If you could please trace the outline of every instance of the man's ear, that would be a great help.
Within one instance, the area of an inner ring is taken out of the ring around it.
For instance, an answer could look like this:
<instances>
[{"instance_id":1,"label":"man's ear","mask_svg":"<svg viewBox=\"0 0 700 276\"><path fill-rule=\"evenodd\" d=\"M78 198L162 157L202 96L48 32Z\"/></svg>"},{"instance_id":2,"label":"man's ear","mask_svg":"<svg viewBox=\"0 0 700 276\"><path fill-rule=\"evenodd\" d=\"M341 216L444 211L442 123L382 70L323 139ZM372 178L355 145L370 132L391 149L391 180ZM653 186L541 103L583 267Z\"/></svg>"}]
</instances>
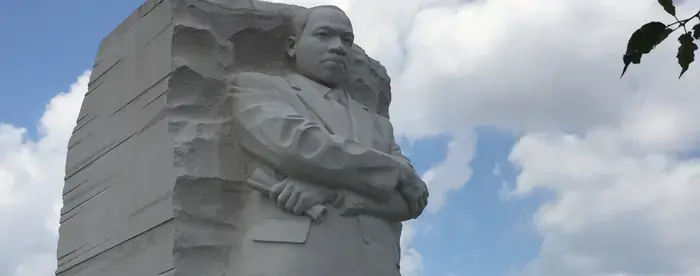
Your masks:
<instances>
[{"instance_id":1,"label":"man's ear","mask_svg":"<svg viewBox=\"0 0 700 276\"><path fill-rule=\"evenodd\" d=\"M286 50L287 56L291 58L295 58L296 54L296 45L297 41L296 37L292 36L290 36L287 41Z\"/></svg>"}]
</instances>

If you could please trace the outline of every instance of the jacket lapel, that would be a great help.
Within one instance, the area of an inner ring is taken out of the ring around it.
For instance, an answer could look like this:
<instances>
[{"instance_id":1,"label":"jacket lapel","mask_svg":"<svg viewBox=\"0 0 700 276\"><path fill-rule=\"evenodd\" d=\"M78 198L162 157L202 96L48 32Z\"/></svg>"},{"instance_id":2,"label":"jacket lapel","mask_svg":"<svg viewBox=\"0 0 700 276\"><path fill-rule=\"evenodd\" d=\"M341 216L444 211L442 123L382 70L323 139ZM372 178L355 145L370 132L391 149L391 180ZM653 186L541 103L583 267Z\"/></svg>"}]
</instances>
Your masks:
<instances>
[{"instance_id":1,"label":"jacket lapel","mask_svg":"<svg viewBox=\"0 0 700 276\"><path fill-rule=\"evenodd\" d=\"M323 95L331 89L320 85L312 85L310 80L298 74L290 74L284 78L297 93L297 96L304 106L317 117L321 124L332 134L338 133L336 127L333 123L334 116L338 116L337 114L333 114L332 110L329 105L328 101L324 99Z\"/></svg>"},{"instance_id":2,"label":"jacket lapel","mask_svg":"<svg viewBox=\"0 0 700 276\"><path fill-rule=\"evenodd\" d=\"M323 97L332 89L316 83L298 74L290 74L284 78L296 92L300 100L308 110L315 114L319 120L331 134L348 134L347 138L355 141L367 147L372 147L373 143L375 122L372 114L361 104L348 96L348 103L347 107L348 111L338 115L338 110L334 108L333 103ZM347 120L351 121L349 125L350 129L338 129L343 126L347 126L347 124L341 124L338 120Z\"/></svg>"},{"instance_id":3,"label":"jacket lapel","mask_svg":"<svg viewBox=\"0 0 700 276\"><path fill-rule=\"evenodd\" d=\"M360 144L371 148L373 146L374 132L374 120L373 116L364 105L350 98L348 102L348 105L350 117L350 122L352 133L352 139Z\"/></svg>"}]
</instances>

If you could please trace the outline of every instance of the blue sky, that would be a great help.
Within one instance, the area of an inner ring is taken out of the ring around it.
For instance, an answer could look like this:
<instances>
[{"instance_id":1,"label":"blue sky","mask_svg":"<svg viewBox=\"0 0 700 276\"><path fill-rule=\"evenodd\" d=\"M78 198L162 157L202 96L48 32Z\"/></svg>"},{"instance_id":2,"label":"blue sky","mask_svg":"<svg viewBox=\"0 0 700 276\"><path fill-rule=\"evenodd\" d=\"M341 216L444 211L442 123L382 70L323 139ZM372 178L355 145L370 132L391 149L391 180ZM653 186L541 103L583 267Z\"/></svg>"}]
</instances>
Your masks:
<instances>
[{"instance_id":1,"label":"blue sky","mask_svg":"<svg viewBox=\"0 0 700 276\"><path fill-rule=\"evenodd\" d=\"M700 124L700 93L696 92L699 78L694 64L683 79L678 81L674 39L669 39L619 80L620 58L630 32L648 20L671 20L655 1L623 0L612 2L604 0L485 0L465 1L443 0L276 0L300 5L337 4L352 18L359 44L389 69L393 87L392 119L406 154L420 173L437 172L429 182L432 191L444 191L444 203L434 212L427 212L410 226L416 235L407 246L421 255L423 269L404 276L520 275L533 276L645 275L700 276L700 225L695 202L700 201ZM23 276L44 276L55 267L56 218L51 205L59 201L67 139L78 107L66 98L81 99L86 80L78 78L92 67L99 41L140 5L144 0L94 1L23 0L4 5L0 12L0 81L2 85L0 105L0 275ZM700 0L675 1L682 15L700 10ZM442 201L431 191L431 203ZM36 131L48 123L46 134ZM450 149L451 142L462 146Z\"/></svg>"},{"instance_id":2,"label":"blue sky","mask_svg":"<svg viewBox=\"0 0 700 276\"><path fill-rule=\"evenodd\" d=\"M5 85L1 92L3 100L0 104L0 121L26 127L34 135L34 126L44 112L45 104L60 91L66 91L81 73L92 68L100 40L136 9L143 1L137 0L111 1L96 1L84 0L66 1L30 0L27 1L14 1L0 10L0 33L3 37L0 49L3 53L0 65L0 81Z\"/></svg>"},{"instance_id":3,"label":"blue sky","mask_svg":"<svg viewBox=\"0 0 700 276\"><path fill-rule=\"evenodd\" d=\"M541 241L532 222L532 216L538 207L546 198L542 195L526 198L514 198L508 199L498 196L503 185L512 190L516 169L506 160L515 140L514 136L489 128L479 128L476 133L478 138L475 157L470 165L474 171L472 176L463 189L450 193L445 204L439 212L421 217L417 224L416 246L423 255L426 275L506 275L510 272L520 270L532 259L536 257ZM443 160L446 152L447 137L416 141L409 150L409 157L414 160L417 171L423 171ZM498 165L500 173L493 172Z\"/></svg>"}]
</instances>

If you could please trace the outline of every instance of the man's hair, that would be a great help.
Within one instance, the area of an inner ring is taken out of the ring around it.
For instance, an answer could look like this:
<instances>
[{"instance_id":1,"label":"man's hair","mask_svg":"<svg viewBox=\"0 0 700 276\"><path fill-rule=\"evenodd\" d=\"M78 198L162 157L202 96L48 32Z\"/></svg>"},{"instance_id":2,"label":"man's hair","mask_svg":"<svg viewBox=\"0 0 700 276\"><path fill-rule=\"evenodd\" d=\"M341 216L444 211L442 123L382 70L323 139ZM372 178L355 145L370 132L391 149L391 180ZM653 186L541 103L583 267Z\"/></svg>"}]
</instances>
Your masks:
<instances>
[{"instance_id":1,"label":"man's hair","mask_svg":"<svg viewBox=\"0 0 700 276\"><path fill-rule=\"evenodd\" d=\"M302 34L308 22L310 16L313 11L324 8L328 8L337 10L345 14L343 10L336 6L332 5L318 5L320 6L315 6L304 10L298 14L293 17L291 23L294 34L297 38Z\"/></svg>"}]
</instances>

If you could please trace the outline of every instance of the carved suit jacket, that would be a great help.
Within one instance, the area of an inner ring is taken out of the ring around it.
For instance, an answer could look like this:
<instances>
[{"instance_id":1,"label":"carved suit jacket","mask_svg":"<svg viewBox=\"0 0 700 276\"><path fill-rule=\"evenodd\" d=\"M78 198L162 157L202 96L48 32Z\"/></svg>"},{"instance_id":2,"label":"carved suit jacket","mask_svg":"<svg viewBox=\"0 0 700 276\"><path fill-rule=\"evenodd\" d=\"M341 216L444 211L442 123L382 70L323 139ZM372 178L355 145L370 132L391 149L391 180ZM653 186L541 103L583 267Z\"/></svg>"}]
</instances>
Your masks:
<instances>
[{"instance_id":1,"label":"carved suit jacket","mask_svg":"<svg viewBox=\"0 0 700 276\"><path fill-rule=\"evenodd\" d=\"M343 190L346 197L341 208L329 208L328 220L319 225L311 225L309 218L290 214L277 208L272 200L255 196L247 205L250 223L241 243L246 254L234 261L237 275L251 276L256 275L398 275L398 250L397 221L410 219L407 206L396 190L399 162L406 162L397 158L398 148L395 143L392 128L387 118L374 114L350 98L346 106L322 97L331 90L295 73L284 78L256 73L237 74L229 87L237 125L236 132L245 150L288 177ZM268 258L277 265L263 265L255 258Z\"/></svg>"}]
</instances>

